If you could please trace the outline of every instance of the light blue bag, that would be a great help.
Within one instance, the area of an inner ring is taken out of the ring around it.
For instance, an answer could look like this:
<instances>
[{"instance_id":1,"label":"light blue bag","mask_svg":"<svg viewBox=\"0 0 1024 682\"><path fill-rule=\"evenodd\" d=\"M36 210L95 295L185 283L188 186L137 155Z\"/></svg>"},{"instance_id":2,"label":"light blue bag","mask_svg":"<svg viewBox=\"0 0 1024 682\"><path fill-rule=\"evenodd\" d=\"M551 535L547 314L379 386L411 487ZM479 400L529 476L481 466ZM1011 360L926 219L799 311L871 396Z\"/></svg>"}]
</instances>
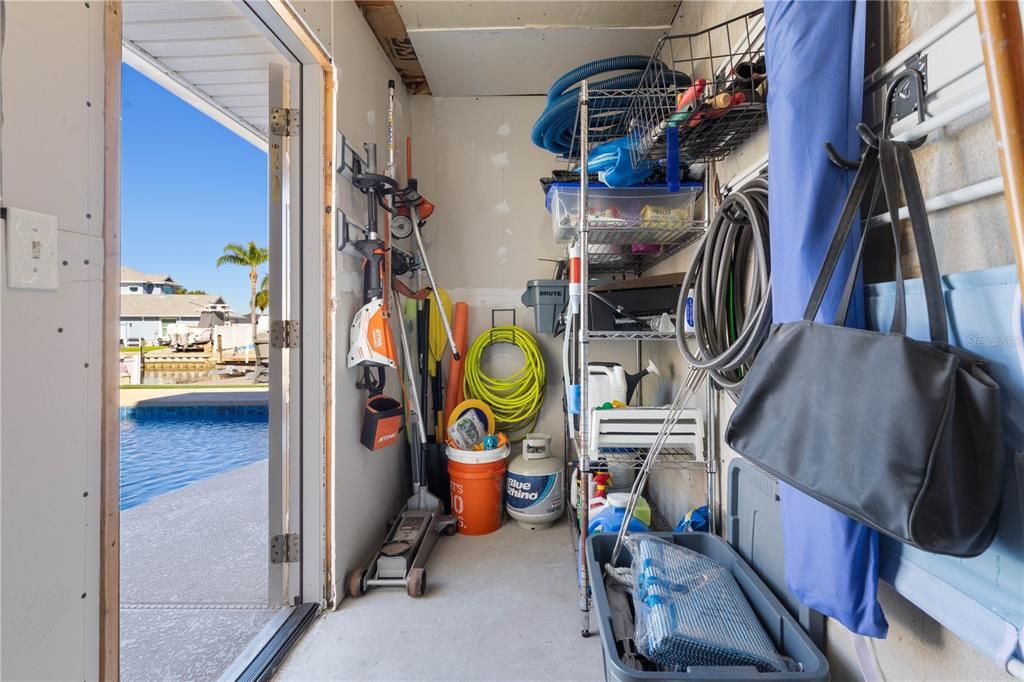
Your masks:
<instances>
[{"instance_id":1,"label":"light blue bag","mask_svg":"<svg viewBox=\"0 0 1024 682\"><path fill-rule=\"evenodd\" d=\"M800 319L827 249L853 175L831 164L823 150L828 141L849 159L859 157L859 139L854 128L862 119L866 0L827 3L795 0L765 2L769 130L769 204L772 270L773 317L776 323ZM884 638L889 627L877 600L879 550L877 532L785 485L780 483L787 586L805 604L838 620L855 633ZM841 287L835 287L825 298L818 319L833 319ZM860 326L863 321L863 298L858 294L851 305L850 326ZM848 270L858 238L852 237L839 271Z\"/></svg>"}]
</instances>

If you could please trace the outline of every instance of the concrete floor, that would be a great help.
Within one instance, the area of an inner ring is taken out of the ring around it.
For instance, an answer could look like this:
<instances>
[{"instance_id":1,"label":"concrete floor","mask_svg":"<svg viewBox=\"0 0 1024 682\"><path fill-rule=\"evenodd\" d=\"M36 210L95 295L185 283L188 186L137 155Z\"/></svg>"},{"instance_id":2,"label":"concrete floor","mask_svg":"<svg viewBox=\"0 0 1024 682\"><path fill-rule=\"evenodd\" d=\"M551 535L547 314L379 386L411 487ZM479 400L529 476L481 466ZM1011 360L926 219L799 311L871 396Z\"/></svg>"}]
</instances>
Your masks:
<instances>
[{"instance_id":1,"label":"concrete floor","mask_svg":"<svg viewBox=\"0 0 1024 682\"><path fill-rule=\"evenodd\" d=\"M263 460L190 485L121 513L121 667L123 680L216 680L277 611L268 608L267 543L267 462Z\"/></svg>"},{"instance_id":2,"label":"concrete floor","mask_svg":"<svg viewBox=\"0 0 1024 682\"><path fill-rule=\"evenodd\" d=\"M410 599L403 590L376 589L359 599L346 599L338 610L322 617L303 638L277 675L278 680L592 680L603 678L601 646L597 637L581 638L581 614L578 609L574 560L568 529L564 523L543 531L527 531L508 521L500 530L487 536L441 538L428 566L427 595L419 600Z\"/></svg>"}]
</instances>

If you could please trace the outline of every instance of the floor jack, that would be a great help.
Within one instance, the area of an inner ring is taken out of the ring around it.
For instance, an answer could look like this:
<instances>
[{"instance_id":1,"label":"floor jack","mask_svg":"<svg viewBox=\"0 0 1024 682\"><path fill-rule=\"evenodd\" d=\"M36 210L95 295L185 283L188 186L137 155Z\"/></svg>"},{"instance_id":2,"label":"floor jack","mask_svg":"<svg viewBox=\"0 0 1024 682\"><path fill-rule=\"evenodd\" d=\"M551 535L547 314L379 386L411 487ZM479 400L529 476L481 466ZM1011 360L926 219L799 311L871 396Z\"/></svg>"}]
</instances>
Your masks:
<instances>
[{"instance_id":1,"label":"floor jack","mask_svg":"<svg viewBox=\"0 0 1024 682\"><path fill-rule=\"evenodd\" d=\"M399 321L401 347L408 386L412 398L408 413L408 428L416 427L410 450L411 454L413 494L395 520L391 523L383 541L368 564L351 572L346 578L346 591L349 597L360 597L371 587L405 587L409 597L421 597L426 591L426 563L440 534L453 535L457 529L455 518L444 514L440 500L428 491L423 446L427 441L405 325L396 296L384 297L385 302L389 298L395 319ZM400 275L413 269L425 269L429 277L432 295L436 297L446 332L455 357L459 355L449 323L445 315L423 247L420 230L429 214L421 216L421 209L430 205L416 191L414 182L401 192L394 178L393 109L394 81L389 83L389 152L388 175L362 173L354 175L354 184L368 196L370 206L368 228L376 238L376 202L391 215L407 217L421 252L416 256L405 253L397 259L395 273ZM383 242L379 245L364 245L356 248L366 257L367 267L377 269L376 256L386 256L388 260L382 264L383 282L390 286L392 274L392 257L400 252ZM383 200L390 195L395 201L390 205ZM378 305L377 313L384 312Z\"/></svg>"}]
</instances>

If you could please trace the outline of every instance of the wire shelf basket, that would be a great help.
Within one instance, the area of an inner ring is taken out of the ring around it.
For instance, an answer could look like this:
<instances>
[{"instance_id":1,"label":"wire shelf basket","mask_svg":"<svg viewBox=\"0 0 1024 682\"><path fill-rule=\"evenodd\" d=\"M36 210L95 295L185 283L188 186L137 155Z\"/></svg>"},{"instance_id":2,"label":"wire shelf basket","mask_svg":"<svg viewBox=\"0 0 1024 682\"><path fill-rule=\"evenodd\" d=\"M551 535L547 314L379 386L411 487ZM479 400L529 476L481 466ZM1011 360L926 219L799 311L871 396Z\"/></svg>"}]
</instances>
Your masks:
<instances>
[{"instance_id":1,"label":"wire shelf basket","mask_svg":"<svg viewBox=\"0 0 1024 682\"><path fill-rule=\"evenodd\" d=\"M653 224L637 222L612 226L591 225L589 229L589 270L592 274L627 272L640 273L658 264L696 242L704 235L706 228L703 222Z\"/></svg>"},{"instance_id":2,"label":"wire shelf basket","mask_svg":"<svg viewBox=\"0 0 1024 682\"><path fill-rule=\"evenodd\" d=\"M639 470L648 451L646 448L616 448L614 449L601 449L597 458L592 457L591 461L594 466L606 465L612 467ZM653 465L653 469L664 470L703 469L707 463L700 459L693 453L683 448L664 448Z\"/></svg>"},{"instance_id":3,"label":"wire shelf basket","mask_svg":"<svg viewBox=\"0 0 1024 682\"><path fill-rule=\"evenodd\" d=\"M629 149L634 167L648 160L660 161L675 155L682 164L722 160L767 121L766 97L768 88L764 56L765 23L762 8L696 33L667 36L660 40L619 127L630 137Z\"/></svg>"}]
</instances>

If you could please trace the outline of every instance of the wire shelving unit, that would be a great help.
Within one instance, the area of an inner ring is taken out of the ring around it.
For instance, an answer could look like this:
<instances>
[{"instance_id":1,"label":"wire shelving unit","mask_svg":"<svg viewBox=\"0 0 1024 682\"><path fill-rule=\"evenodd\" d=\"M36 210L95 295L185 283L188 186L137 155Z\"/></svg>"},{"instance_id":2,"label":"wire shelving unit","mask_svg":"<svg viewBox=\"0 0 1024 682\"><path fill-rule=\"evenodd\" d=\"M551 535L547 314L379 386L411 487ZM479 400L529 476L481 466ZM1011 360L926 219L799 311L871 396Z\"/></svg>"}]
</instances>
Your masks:
<instances>
[{"instance_id":1,"label":"wire shelving unit","mask_svg":"<svg viewBox=\"0 0 1024 682\"><path fill-rule=\"evenodd\" d=\"M713 163L726 157L767 121L763 10L756 10L698 33L665 37L659 41L639 87L634 92L590 90L586 81L581 84L577 122L567 158L572 166L585 169L594 146L626 136L632 164L663 165L667 176L694 162L707 164L704 175L704 219L711 217ZM647 450L643 448L598 449L591 442L588 382L591 341L623 340L636 342L638 361L642 340L675 340L675 332L633 331L589 331L591 275L603 273L632 271L636 276L701 239L708 223L701 221L657 225L617 221L614 225L591 218L588 209L589 176L580 172L579 208L575 240L581 256L579 270L582 292L576 323L566 328L567 342L576 346L570 366L580 390L578 428L572 419L567 420L569 437L581 473L577 511L568 506L578 563L579 603L583 616L583 636L589 635L590 586L585 549L589 519L589 483L592 467L599 462L638 469ZM704 446L699 455L684 448L666 448L654 463L657 469L706 471L708 505L714 507L718 484L718 456L715 435L718 429L717 390L707 381L708 406L702 417ZM637 254L634 245L657 245Z\"/></svg>"}]
</instances>

